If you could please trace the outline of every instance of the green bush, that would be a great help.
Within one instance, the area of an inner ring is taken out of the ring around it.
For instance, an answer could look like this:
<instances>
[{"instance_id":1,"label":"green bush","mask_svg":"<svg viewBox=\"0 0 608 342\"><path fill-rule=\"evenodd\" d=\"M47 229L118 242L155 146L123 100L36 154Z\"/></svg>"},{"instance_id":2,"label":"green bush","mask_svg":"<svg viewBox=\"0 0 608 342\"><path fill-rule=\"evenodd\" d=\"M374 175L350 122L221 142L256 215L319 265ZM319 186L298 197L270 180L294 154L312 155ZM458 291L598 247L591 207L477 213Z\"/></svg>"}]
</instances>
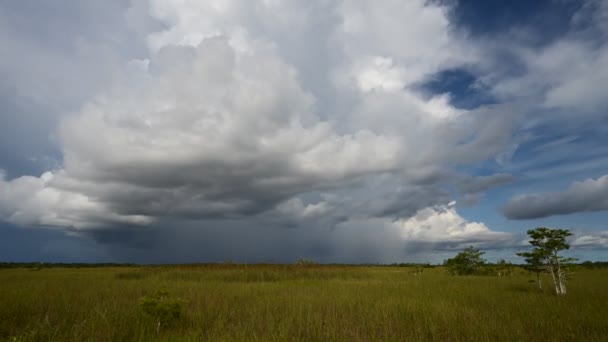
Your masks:
<instances>
[{"instance_id":1,"label":"green bush","mask_svg":"<svg viewBox=\"0 0 608 342\"><path fill-rule=\"evenodd\" d=\"M157 333L159 333L161 328L180 318L182 314L182 306L183 302L182 300L170 297L168 291L161 290L149 296L146 296L140 299L139 306L142 312L154 318L157 324Z\"/></svg>"}]
</instances>

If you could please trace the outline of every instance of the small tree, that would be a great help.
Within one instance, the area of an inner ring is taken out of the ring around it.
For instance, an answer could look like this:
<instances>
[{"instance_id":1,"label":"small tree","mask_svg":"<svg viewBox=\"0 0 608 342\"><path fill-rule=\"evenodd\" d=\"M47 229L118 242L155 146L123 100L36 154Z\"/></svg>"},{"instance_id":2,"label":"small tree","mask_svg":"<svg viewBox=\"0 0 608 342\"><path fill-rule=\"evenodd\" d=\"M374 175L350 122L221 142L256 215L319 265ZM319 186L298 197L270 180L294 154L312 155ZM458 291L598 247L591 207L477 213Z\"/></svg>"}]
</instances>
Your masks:
<instances>
[{"instance_id":1,"label":"small tree","mask_svg":"<svg viewBox=\"0 0 608 342\"><path fill-rule=\"evenodd\" d=\"M312 266L317 265L317 262L311 259L302 258L298 258L300 259L296 260L295 264L299 266Z\"/></svg>"},{"instance_id":2,"label":"small tree","mask_svg":"<svg viewBox=\"0 0 608 342\"><path fill-rule=\"evenodd\" d=\"M496 272L499 277L501 276L505 276L513 274L512 273L512 264L503 259L501 259L496 265Z\"/></svg>"},{"instance_id":3,"label":"small tree","mask_svg":"<svg viewBox=\"0 0 608 342\"><path fill-rule=\"evenodd\" d=\"M412 269L411 268L410 273L417 277L421 276L424 270L424 267L421 265L414 265Z\"/></svg>"},{"instance_id":4,"label":"small tree","mask_svg":"<svg viewBox=\"0 0 608 342\"><path fill-rule=\"evenodd\" d=\"M542 264L544 269L551 275L555 289L556 295L564 295L567 293L566 286L566 282L568 274L564 266L577 259L571 258L565 258L559 255L559 251L569 249L570 245L566 243L566 238L572 235L570 231L562 229L554 229L543 227L539 227L532 230L528 230L527 233L531 238L530 243L534 248L532 252L526 253L518 253L518 255L525 257L529 267L533 267L539 269L539 265ZM540 287L540 276L538 271L537 276L539 280Z\"/></svg>"},{"instance_id":5,"label":"small tree","mask_svg":"<svg viewBox=\"0 0 608 342\"><path fill-rule=\"evenodd\" d=\"M515 253L519 256L525 258L526 264L523 268L528 271L536 274L538 287L542 292L542 281L540 276L544 271L545 273L546 269L544 263L543 253L536 249L531 252L527 252Z\"/></svg>"},{"instance_id":6,"label":"small tree","mask_svg":"<svg viewBox=\"0 0 608 342\"><path fill-rule=\"evenodd\" d=\"M481 267L485 264L485 260L481 256L486 253L472 246L469 246L459 253L453 258L447 260L445 264L448 268L448 272L452 275L469 275L477 273Z\"/></svg>"}]
</instances>

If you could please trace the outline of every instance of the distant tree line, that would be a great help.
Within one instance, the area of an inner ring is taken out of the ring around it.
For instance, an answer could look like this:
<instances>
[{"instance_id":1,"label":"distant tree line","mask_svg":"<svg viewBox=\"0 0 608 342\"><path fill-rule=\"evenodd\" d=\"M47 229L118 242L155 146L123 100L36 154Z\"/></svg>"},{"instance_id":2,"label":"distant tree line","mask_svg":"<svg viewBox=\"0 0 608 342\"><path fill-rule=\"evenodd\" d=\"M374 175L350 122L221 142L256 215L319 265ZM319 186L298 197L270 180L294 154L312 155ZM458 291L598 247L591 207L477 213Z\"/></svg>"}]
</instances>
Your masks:
<instances>
[{"instance_id":1,"label":"distant tree line","mask_svg":"<svg viewBox=\"0 0 608 342\"><path fill-rule=\"evenodd\" d=\"M608 261L596 261L594 262L587 260L576 265L582 266L582 267L591 269L598 268L604 268L608 267Z\"/></svg>"},{"instance_id":2,"label":"distant tree line","mask_svg":"<svg viewBox=\"0 0 608 342\"><path fill-rule=\"evenodd\" d=\"M0 262L0 268L29 268L33 269L50 268L74 268L97 267L128 267L139 266L131 263L58 263L36 262L27 262L23 263L19 262Z\"/></svg>"},{"instance_id":3,"label":"distant tree line","mask_svg":"<svg viewBox=\"0 0 608 342\"><path fill-rule=\"evenodd\" d=\"M34 262L0 262L0 269L15 268L86 268L109 267L129 267L152 266L162 267L185 266L190 266L194 267L199 266L221 266L228 265L224 263L194 264L164 265L153 265L129 263L56 263ZM314 264L320 266L363 266L370 267L374 266L381 267L398 267L413 268L417 267L428 268L442 267L446 266L447 259L442 264L418 263L403 263L381 264ZM512 263L502 260L496 263L484 262L479 274L483 274L490 275L492 267L501 266L502 262L513 267L520 267L526 269L527 265L525 264ZM590 261L588 260L583 262L570 264L589 269L604 268L608 268L608 261ZM265 265L272 266L277 264L250 264L253 265ZM247 264L241 264L234 262L229 265L249 265Z\"/></svg>"},{"instance_id":4,"label":"distant tree line","mask_svg":"<svg viewBox=\"0 0 608 342\"><path fill-rule=\"evenodd\" d=\"M385 266L396 267L417 267L430 268L435 267L438 265L433 265L429 263L392 263Z\"/></svg>"}]
</instances>

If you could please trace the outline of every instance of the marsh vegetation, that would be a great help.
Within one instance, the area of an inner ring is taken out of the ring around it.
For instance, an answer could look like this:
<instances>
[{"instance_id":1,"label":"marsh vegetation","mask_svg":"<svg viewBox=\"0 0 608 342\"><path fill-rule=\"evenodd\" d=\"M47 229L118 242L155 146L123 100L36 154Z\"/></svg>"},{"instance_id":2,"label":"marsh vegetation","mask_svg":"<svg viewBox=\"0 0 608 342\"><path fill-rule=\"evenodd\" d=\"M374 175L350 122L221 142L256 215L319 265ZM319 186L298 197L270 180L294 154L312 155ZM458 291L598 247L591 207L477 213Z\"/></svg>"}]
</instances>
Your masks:
<instances>
[{"instance_id":1,"label":"marsh vegetation","mask_svg":"<svg viewBox=\"0 0 608 342\"><path fill-rule=\"evenodd\" d=\"M485 340L602 341L608 336L608 269L579 267L570 283L567 296L556 296L550 286L538 290L536 275L516 266L510 276L473 275L469 276L450 276L445 267L430 267L419 273L414 267L293 265L215 265L78 268L22 268L0 269L0 340L17 341L178 341L277 341L281 340L326 341L330 340L357 341L363 340L402 341L428 340L457 341ZM158 324L158 315L142 313L141 302L157 296L158 290L180 300L180 314L170 322ZM549 284L550 275L541 274Z\"/></svg>"}]
</instances>

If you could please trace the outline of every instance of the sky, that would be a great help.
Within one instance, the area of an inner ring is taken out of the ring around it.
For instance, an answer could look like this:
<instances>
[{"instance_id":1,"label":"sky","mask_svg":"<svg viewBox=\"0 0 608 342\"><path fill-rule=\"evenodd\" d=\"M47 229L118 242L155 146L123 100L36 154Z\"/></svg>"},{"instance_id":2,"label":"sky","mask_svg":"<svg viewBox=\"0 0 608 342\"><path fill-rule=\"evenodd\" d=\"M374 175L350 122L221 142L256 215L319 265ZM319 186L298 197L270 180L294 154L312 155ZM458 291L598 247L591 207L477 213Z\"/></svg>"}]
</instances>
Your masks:
<instances>
[{"instance_id":1,"label":"sky","mask_svg":"<svg viewBox=\"0 0 608 342\"><path fill-rule=\"evenodd\" d=\"M106 0L61 0L50 2L27 0L0 3L0 261L179 263L216 262L292 262L302 257L324 263L441 262L469 244L485 250L487 259L523 262L514 253L528 249L526 230L541 226L572 230L569 255L583 260L608 261L608 0L477 1L453 0L284 0Z\"/></svg>"}]
</instances>

